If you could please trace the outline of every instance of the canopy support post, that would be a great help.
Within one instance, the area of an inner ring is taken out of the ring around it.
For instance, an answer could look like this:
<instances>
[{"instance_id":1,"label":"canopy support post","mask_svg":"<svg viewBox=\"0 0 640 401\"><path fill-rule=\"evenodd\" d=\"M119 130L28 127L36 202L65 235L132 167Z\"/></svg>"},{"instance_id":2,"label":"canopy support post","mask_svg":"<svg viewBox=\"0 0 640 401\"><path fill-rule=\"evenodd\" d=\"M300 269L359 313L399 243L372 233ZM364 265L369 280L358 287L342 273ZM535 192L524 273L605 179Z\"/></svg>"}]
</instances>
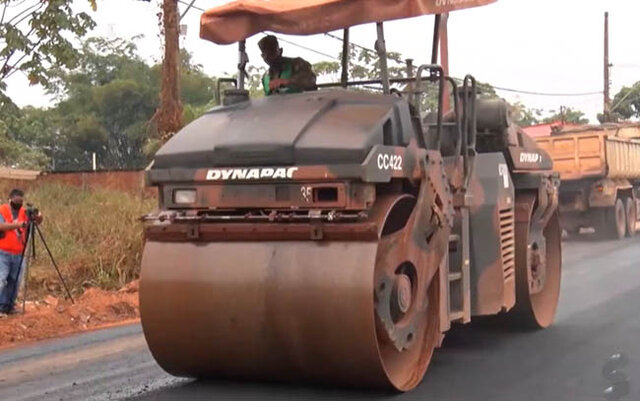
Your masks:
<instances>
[{"instance_id":1,"label":"canopy support post","mask_svg":"<svg viewBox=\"0 0 640 401\"><path fill-rule=\"evenodd\" d=\"M413 59L407 59L405 60L406 66L406 70L407 78L412 79L414 78L414 72ZM409 104L413 105L414 103L415 89L414 82L410 81L407 86L407 87L409 94L408 100Z\"/></svg>"},{"instance_id":2,"label":"canopy support post","mask_svg":"<svg viewBox=\"0 0 640 401\"><path fill-rule=\"evenodd\" d=\"M442 67L444 75L447 77L449 76L449 64L448 41L448 21L449 15L448 13L444 13L441 20L439 25L440 31L439 37L440 43L440 63ZM445 96L443 100L443 113L447 113L451 110L450 93L450 87L445 80L445 88L444 92Z\"/></svg>"},{"instance_id":3,"label":"canopy support post","mask_svg":"<svg viewBox=\"0 0 640 401\"><path fill-rule=\"evenodd\" d=\"M378 54L379 58L381 74L381 80L384 94L390 94L390 85L388 69L386 49L384 37L383 24L381 21L376 24L377 28L377 39L375 44L375 48Z\"/></svg>"},{"instance_id":4,"label":"canopy support post","mask_svg":"<svg viewBox=\"0 0 640 401\"><path fill-rule=\"evenodd\" d=\"M432 46L431 63L433 65L437 65L438 63L439 44L440 26L441 18L441 14L435 15L434 25L433 42Z\"/></svg>"},{"instance_id":5,"label":"canopy support post","mask_svg":"<svg viewBox=\"0 0 640 401\"><path fill-rule=\"evenodd\" d=\"M244 90L245 84L245 79L247 76L246 70L246 66L249 60L246 51L246 42L247 41L243 40L239 42L239 55L238 70L238 74L237 89Z\"/></svg>"},{"instance_id":6,"label":"canopy support post","mask_svg":"<svg viewBox=\"0 0 640 401\"><path fill-rule=\"evenodd\" d=\"M349 52L350 43L349 36L349 28L345 28L343 31L343 44L341 64L342 71L341 72L341 84L343 88L347 88L348 80L348 74Z\"/></svg>"}]
</instances>

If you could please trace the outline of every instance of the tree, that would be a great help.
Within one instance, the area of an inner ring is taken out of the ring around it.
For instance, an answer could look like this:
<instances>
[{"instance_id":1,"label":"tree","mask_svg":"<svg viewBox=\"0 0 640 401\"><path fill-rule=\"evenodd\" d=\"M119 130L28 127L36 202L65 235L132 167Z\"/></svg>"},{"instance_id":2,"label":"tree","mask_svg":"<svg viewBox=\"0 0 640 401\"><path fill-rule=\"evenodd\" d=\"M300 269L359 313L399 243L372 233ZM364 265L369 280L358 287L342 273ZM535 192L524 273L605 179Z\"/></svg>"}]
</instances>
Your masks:
<instances>
[{"instance_id":1,"label":"tree","mask_svg":"<svg viewBox=\"0 0 640 401\"><path fill-rule=\"evenodd\" d=\"M564 123L583 124L588 124L589 120L586 118L584 113L578 110L575 110L570 107L561 106L558 111L554 110L549 111L553 114L548 117L543 119L542 123L551 123L559 121Z\"/></svg>"},{"instance_id":2,"label":"tree","mask_svg":"<svg viewBox=\"0 0 640 401\"><path fill-rule=\"evenodd\" d=\"M511 105L511 117L513 122L522 127L525 127L537 124L539 124L541 120L543 111L542 109L529 108L520 102L516 102L515 104Z\"/></svg>"},{"instance_id":3,"label":"tree","mask_svg":"<svg viewBox=\"0 0 640 401\"><path fill-rule=\"evenodd\" d=\"M625 119L640 118L640 81L629 87L623 87L614 98L612 104L612 109L611 111L614 117L621 117Z\"/></svg>"},{"instance_id":4,"label":"tree","mask_svg":"<svg viewBox=\"0 0 640 401\"><path fill-rule=\"evenodd\" d=\"M160 136L162 142L166 141L182 127L182 104L180 99L179 70L179 38L178 11L177 0L163 0L163 11L164 55L162 67L162 83L160 95L160 105L154 117Z\"/></svg>"},{"instance_id":5,"label":"tree","mask_svg":"<svg viewBox=\"0 0 640 401\"><path fill-rule=\"evenodd\" d=\"M16 131L21 130L28 131L35 128L30 126L32 120L29 118L25 118L25 113L11 103L0 105L0 166L29 169L39 169L45 167L48 162L47 156L40 150L36 147L27 145L23 142L15 135Z\"/></svg>"},{"instance_id":6,"label":"tree","mask_svg":"<svg viewBox=\"0 0 640 401\"><path fill-rule=\"evenodd\" d=\"M31 84L40 84L46 87L50 87L51 71L57 67L73 68L76 64L78 54L71 41L75 37L83 36L96 25L88 14L73 12L71 5L73 0L0 0L0 101L9 102L4 94L7 79L18 71L26 73ZM91 0L91 3L95 10L95 0Z\"/></svg>"},{"instance_id":7,"label":"tree","mask_svg":"<svg viewBox=\"0 0 640 401\"><path fill-rule=\"evenodd\" d=\"M160 65L150 65L140 58L134 41L118 39L91 38L85 41L80 49L76 67L72 69L60 68L53 72L51 93L56 95L59 103L51 110L25 109L21 111L32 123L14 124L11 137L45 154L57 170L74 170L90 168L91 154L96 152L99 168L111 169L142 168L160 144L155 126L149 122L159 104L158 94L160 90L162 69ZM215 79L204 74L200 66L192 63L190 55L186 51L181 53L181 99L186 104L184 119L191 120L212 105Z\"/></svg>"}]
</instances>

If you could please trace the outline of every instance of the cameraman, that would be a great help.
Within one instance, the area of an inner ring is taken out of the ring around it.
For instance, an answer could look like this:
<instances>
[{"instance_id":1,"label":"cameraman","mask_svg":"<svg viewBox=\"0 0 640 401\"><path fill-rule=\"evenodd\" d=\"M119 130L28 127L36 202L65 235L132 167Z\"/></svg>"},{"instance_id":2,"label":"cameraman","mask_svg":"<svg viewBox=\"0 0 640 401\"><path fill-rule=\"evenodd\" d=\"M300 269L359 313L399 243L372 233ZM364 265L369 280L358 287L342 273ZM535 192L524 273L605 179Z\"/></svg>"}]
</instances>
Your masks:
<instances>
[{"instance_id":1,"label":"cameraman","mask_svg":"<svg viewBox=\"0 0 640 401\"><path fill-rule=\"evenodd\" d=\"M22 190L18 189L13 189L9 195L9 203L0 205L0 315L5 316L9 314L15 313L14 305L17 293L21 270L20 264L26 240L28 221L26 210L23 206L23 200L24 194ZM33 220L38 224L42 219L40 215Z\"/></svg>"}]
</instances>

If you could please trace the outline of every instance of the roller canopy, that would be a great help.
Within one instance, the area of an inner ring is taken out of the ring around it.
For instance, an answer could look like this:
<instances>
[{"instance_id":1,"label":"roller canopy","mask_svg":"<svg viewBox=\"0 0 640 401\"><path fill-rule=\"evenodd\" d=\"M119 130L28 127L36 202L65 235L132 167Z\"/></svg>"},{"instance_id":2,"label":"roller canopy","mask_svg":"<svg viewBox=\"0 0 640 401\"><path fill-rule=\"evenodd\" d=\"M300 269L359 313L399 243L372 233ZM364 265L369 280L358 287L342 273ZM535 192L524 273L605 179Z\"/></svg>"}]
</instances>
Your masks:
<instances>
[{"instance_id":1,"label":"roller canopy","mask_svg":"<svg viewBox=\"0 0 640 401\"><path fill-rule=\"evenodd\" d=\"M428 14L440 14L456 10L486 5L497 0L305 0L238 0L227 4L207 10L202 14L200 34L201 38L220 44L227 44L240 41L260 32L269 31L286 34L307 35L322 33L360 24L407 18Z\"/></svg>"}]
</instances>

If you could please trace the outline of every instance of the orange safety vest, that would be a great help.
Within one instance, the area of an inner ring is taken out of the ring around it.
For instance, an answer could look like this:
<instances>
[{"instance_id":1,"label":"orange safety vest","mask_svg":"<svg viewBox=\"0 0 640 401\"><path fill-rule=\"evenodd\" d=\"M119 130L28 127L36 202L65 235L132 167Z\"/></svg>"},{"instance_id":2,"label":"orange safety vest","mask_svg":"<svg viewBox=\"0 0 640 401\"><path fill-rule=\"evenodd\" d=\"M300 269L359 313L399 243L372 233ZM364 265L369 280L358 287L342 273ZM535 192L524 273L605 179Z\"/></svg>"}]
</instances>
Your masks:
<instances>
[{"instance_id":1,"label":"orange safety vest","mask_svg":"<svg viewBox=\"0 0 640 401\"><path fill-rule=\"evenodd\" d=\"M4 235L0 240L0 250L8 253L20 255L24 249L26 232L25 228L12 230L4 231ZM16 221L14 221L10 204L8 203L0 205L0 214L4 219L5 223L26 222L27 218L24 207L19 208L18 217Z\"/></svg>"}]
</instances>

